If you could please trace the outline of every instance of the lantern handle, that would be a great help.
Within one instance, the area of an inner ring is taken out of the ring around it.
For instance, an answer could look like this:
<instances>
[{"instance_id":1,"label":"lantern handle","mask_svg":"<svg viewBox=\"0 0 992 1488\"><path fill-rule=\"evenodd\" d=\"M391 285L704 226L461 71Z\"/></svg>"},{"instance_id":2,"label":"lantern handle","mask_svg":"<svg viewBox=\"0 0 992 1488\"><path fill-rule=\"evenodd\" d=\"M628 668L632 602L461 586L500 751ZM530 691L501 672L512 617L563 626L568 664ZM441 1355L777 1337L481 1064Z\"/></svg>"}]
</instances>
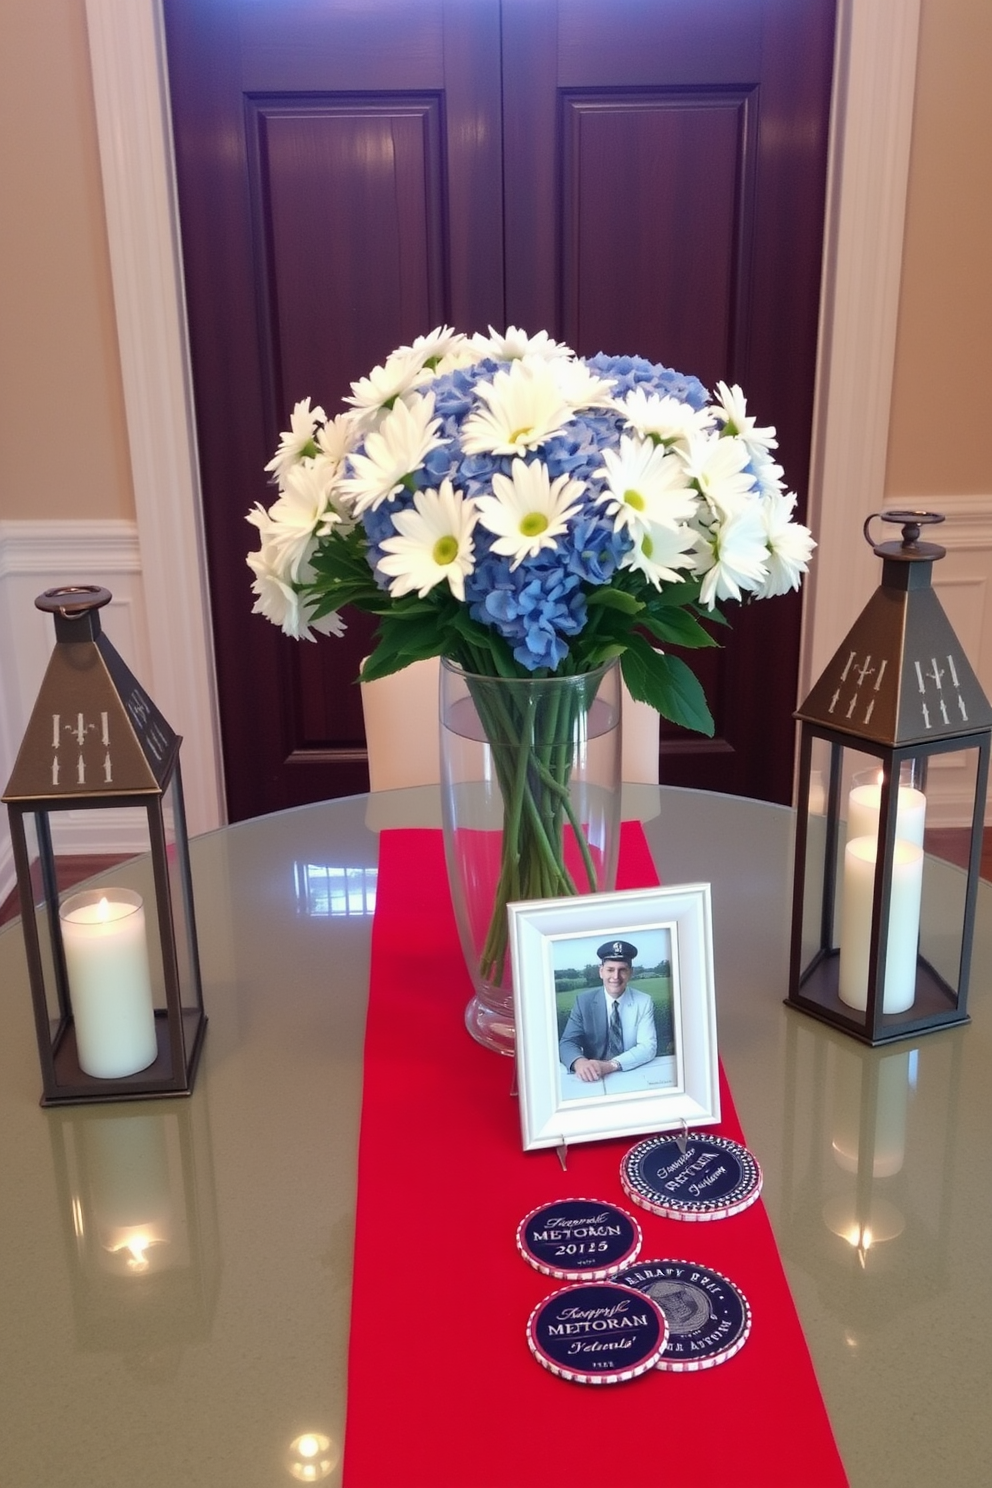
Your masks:
<instances>
[{"instance_id":1,"label":"lantern handle","mask_svg":"<svg viewBox=\"0 0 992 1488\"><path fill-rule=\"evenodd\" d=\"M80 585L78 586L61 586L47 590L35 599L35 606L45 612L55 614L67 620L79 620L90 612L106 605L112 598L111 591L96 585Z\"/></svg>"},{"instance_id":2,"label":"lantern handle","mask_svg":"<svg viewBox=\"0 0 992 1488\"><path fill-rule=\"evenodd\" d=\"M919 542L921 526L942 523L945 519L944 515L933 512L898 509L900 510L887 510L871 514L864 520L863 533L866 540L873 549L877 551L879 546L869 531L871 522L876 519L902 526L902 549L911 549Z\"/></svg>"}]
</instances>

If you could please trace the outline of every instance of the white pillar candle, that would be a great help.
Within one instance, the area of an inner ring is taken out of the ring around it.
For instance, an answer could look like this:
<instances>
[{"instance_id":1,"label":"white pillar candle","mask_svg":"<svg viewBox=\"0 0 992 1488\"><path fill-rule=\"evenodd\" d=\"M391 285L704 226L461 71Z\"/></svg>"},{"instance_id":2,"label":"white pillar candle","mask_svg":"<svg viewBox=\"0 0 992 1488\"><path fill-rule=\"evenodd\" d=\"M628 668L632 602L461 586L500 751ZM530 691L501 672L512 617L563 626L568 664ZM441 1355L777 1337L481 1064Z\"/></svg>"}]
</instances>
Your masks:
<instances>
[{"instance_id":1,"label":"white pillar candle","mask_svg":"<svg viewBox=\"0 0 992 1488\"><path fill-rule=\"evenodd\" d=\"M915 1000L915 993L924 854L918 844L897 840L894 846L887 949L882 1009L885 1014L906 1011ZM842 895L839 979L839 996L849 1007L866 1010L870 942L877 847L873 837L858 837L846 843Z\"/></svg>"},{"instance_id":2,"label":"white pillar candle","mask_svg":"<svg viewBox=\"0 0 992 1488\"><path fill-rule=\"evenodd\" d=\"M87 891L66 901L61 907L62 935L80 1066L85 1073L98 1078L119 1078L147 1068L157 1057L157 1043L143 908L140 896L128 889L109 888L103 891Z\"/></svg>"},{"instance_id":3,"label":"white pillar candle","mask_svg":"<svg viewBox=\"0 0 992 1488\"><path fill-rule=\"evenodd\" d=\"M859 837L869 837L877 842L881 799L881 782L856 785L849 794L847 837L849 841ZM926 795L912 786L900 785L898 791L896 837L923 848L926 808Z\"/></svg>"}]
</instances>

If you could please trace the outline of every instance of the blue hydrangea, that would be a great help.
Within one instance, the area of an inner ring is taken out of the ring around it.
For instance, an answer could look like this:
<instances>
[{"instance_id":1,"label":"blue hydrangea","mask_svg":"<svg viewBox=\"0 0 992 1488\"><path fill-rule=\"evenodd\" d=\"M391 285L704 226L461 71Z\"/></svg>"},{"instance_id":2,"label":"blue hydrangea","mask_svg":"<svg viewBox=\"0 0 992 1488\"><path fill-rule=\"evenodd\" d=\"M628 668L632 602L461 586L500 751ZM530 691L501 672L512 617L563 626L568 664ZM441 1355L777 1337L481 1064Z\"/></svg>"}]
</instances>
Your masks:
<instances>
[{"instance_id":1,"label":"blue hydrangea","mask_svg":"<svg viewBox=\"0 0 992 1488\"><path fill-rule=\"evenodd\" d=\"M476 566L466 582L466 598L472 618L503 636L518 663L529 671L558 668L569 654L569 639L582 632L587 616L586 594L593 588L611 583L633 540L625 531L617 532L596 501L604 479L602 450L617 447L625 427L622 415L606 407L582 410L529 457L544 461L552 481L565 475L585 487L585 495L565 535L554 546L511 566L511 559L492 553L493 537L480 526L474 531ZM488 382L507 364L488 359L437 377L429 385L444 442L430 452L412 480L417 489L437 488L445 478L469 498L492 493L494 474L509 475L514 457L465 453L460 446L460 429L479 401L474 389L480 381ZM678 398L697 410L707 405L707 392L699 380L639 357L598 355L585 363L594 372L613 381L614 396L621 398L635 387ZM378 567L384 540L394 533L392 514L412 504L412 494L406 490L361 516L369 542L368 557L381 589L389 586Z\"/></svg>"},{"instance_id":2,"label":"blue hydrangea","mask_svg":"<svg viewBox=\"0 0 992 1488\"><path fill-rule=\"evenodd\" d=\"M554 669L569 655L565 637L579 634L586 622L586 601L579 576L563 571L560 557L555 550L545 550L533 558L523 560L514 570L510 566L510 560L491 553L478 563L466 583L466 595L473 620L496 629L511 646L515 660L527 670Z\"/></svg>"},{"instance_id":3,"label":"blue hydrangea","mask_svg":"<svg viewBox=\"0 0 992 1488\"><path fill-rule=\"evenodd\" d=\"M702 410L708 400L707 391L699 379L635 356L613 357L600 353L587 359L587 365L600 375L612 378L615 382L615 396L622 397L637 387L642 387L661 396L672 396L688 404L696 411Z\"/></svg>"}]
</instances>

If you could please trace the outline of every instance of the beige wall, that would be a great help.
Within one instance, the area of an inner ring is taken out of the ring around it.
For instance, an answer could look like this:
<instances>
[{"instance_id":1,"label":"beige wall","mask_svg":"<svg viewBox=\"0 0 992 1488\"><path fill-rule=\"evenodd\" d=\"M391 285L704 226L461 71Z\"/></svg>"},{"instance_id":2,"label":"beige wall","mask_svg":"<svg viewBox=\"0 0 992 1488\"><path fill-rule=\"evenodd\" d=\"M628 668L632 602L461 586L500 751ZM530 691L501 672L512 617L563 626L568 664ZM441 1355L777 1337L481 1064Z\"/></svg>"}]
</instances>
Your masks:
<instances>
[{"instance_id":1,"label":"beige wall","mask_svg":"<svg viewBox=\"0 0 992 1488\"><path fill-rule=\"evenodd\" d=\"M988 83L992 54L992 3L988 0L922 0L920 45L886 490L889 502L939 503L939 495L992 495L992 443L988 431L992 389L992 94Z\"/></svg>"},{"instance_id":2,"label":"beige wall","mask_svg":"<svg viewBox=\"0 0 992 1488\"><path fill-rule=\"evenodd\" d=\"M130 518L134 513L120 377L83 0L0 0L0 298L0 519Z\"/></svg>"},{"instance_id":3,"label":"beige wall","mask_svg":"<svg viewBox=\"0 0 992 1488\"><path fill-rule=\"evenodd\" d=\"M131 517L133 512L86 38L84 0L4 0L0 83L0 518ZM987 268L992 224L992 99L986 77L992 54L992 4L987 0L924 0L886 498L938 503L940 495L992 494L992 446L983 427L992 385L992 279Z\"/></svg>"}]
</instances>

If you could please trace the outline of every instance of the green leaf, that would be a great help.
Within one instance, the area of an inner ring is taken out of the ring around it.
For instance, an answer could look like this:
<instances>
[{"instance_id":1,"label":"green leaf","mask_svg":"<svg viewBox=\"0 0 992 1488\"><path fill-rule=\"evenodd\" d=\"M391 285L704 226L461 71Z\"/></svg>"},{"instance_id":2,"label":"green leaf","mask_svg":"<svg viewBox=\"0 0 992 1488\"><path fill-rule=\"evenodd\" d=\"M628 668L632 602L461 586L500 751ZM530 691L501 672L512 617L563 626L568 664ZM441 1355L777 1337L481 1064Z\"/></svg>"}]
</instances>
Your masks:
<instances>
[{"instance_id":1,"label":"green leaf","mask_svg":"<svg viewBox=\"0 0 992 1488\"><path fill-rule=\"evenodd\" d=\"M591 608L598 606L621 611L628 615L633 615L643 610L644 605L632 595L622 590L609 587L604 585L594 589L587 597L587 605Z\"/></svg>"},{"instance_id":2,"label":"green leaf","mask_svg":"<svg viewBox=\"0 0 992 1488\"><path fill-rule=\"evenodd\" d=\"M585 659L589 669L603 665L624 653L627 648L626 643L613 642L590 648Z\"/></svg>"},{"instance_id":3,"label":"green leaf","mask_svg":"<svg viewBox=\"0 0 992 1488\"><path fill-rule=\"evenodd\" d=\"M642 637L634 635L622 658L623 676L634 699L647 702L663 716L672 722L711 737L714 731L714 723L700 683L687 665L679 658L657 651Z\"/></svg>"},{"instance_id":4,"label":"green leaf","mask_svg":"<svg viewBox=\"0 0 992 1488\"><path fill-rule=\"evenodd\" d=\"M718 643L706 630L689 610L666 608L657 615L651 614L649 606L648 614L640 618L640 624L657 638L670 644L690 648L715 647Z\"/></svg>"},{"instance_id":5,"label":"green leaf","mask_svg":"<svg viewBox=\"0 0 992 1488\"><path fill-rule=\"evenodd\" d=\"M425 616L405 616L401 618L392 612L383 617L376 635L374 647L363 670L363 679L369 681L392 674L415 661L442 654L445 649L445 630L439 623L439 616L435 613Z\"/></svg>"},{"instance_id":6,"label":"green leaf","mask_svg":"<svg viewBox=\"0 0 992 1488\"><path fill-rule=\"evenodd\" d=\"M730 622L720 610L714 607L713 609L698 606L694 606L696 614L702 619L710 623L722 626L729 627Z\"/></svg>"},{"instance_id":7,"label":"green leaf","mask_svg":"<svg viewBox=\"0 0 992 1488\"><path fill-rule=\"evenodd\" d=\"M653 608L659 605L666 608L677 607L683 607L694 603L698 600L701 584L699 580L687 580L682 582L664 585L658 590L653 590Z\"/></svg>"}]
</instances>

